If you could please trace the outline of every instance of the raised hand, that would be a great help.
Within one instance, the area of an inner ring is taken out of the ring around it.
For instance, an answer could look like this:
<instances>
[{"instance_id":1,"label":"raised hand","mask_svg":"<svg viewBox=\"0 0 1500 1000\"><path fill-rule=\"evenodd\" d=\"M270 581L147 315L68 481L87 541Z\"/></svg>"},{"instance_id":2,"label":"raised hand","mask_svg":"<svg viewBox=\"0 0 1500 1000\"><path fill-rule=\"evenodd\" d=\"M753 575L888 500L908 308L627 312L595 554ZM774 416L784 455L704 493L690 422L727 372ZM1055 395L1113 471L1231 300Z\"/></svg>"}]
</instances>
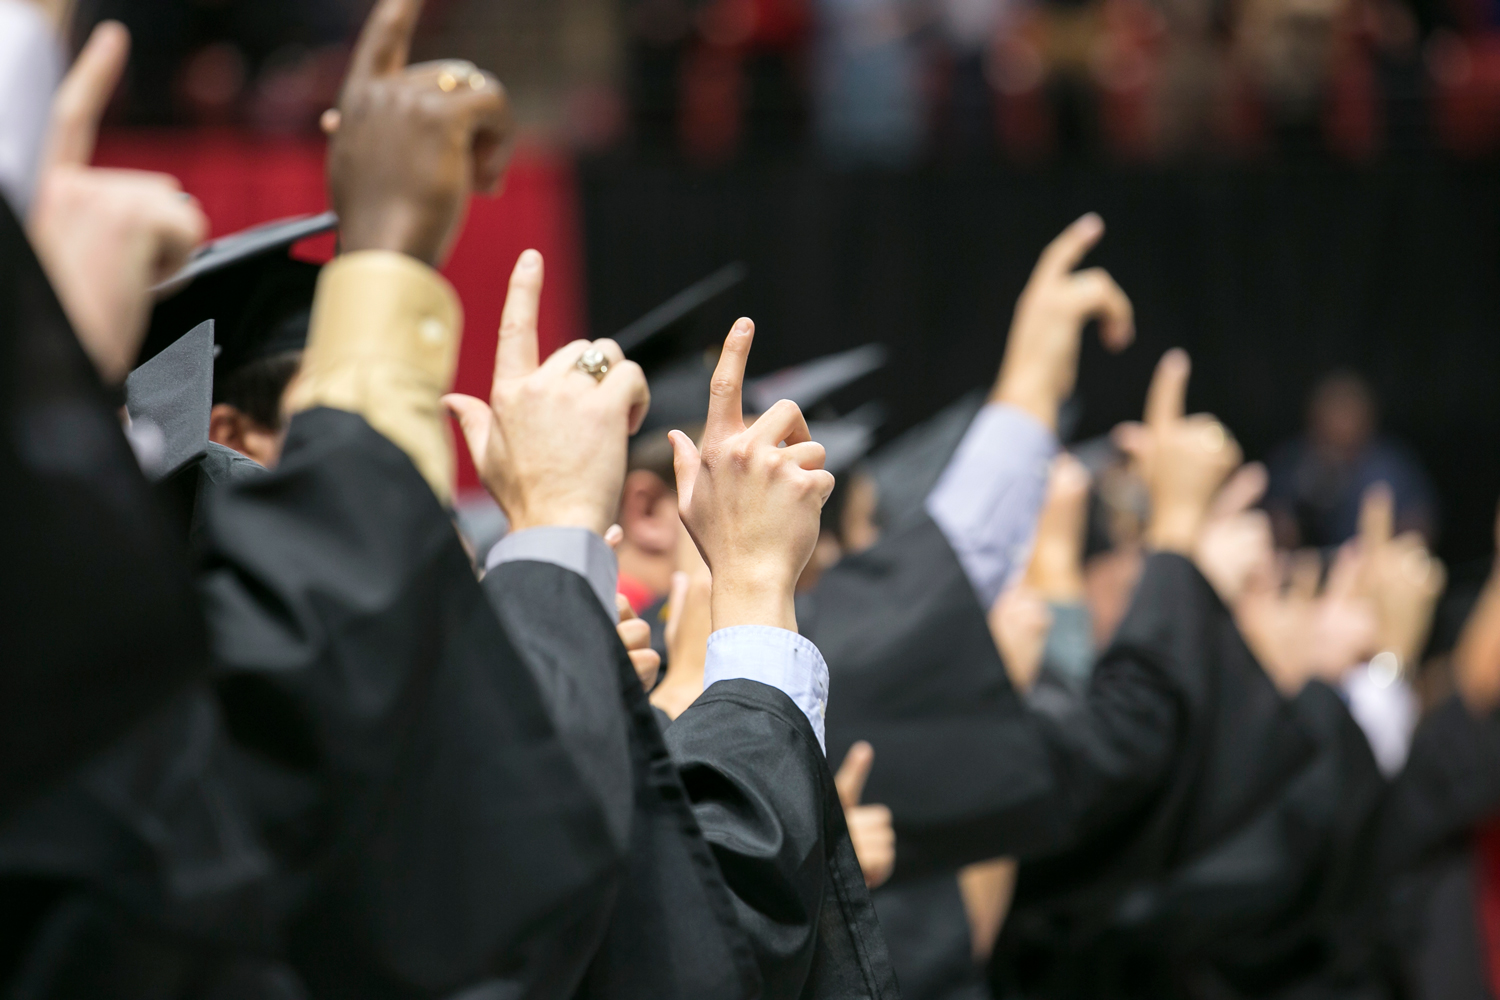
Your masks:
<instances>
[{"instance_id":1,"label":"raised hand","mask_svg":"<svg viewBox=\"0 0 1500 1000\"><path fill-rule=\"evenodd\" d=\"M439 267L456 241L472 191L494 192L503 176L512 126L506 91L493 76L462 60L406 66L411 39L421 8L421 0L381 0L370 14L357 43L336 111L325 116L324 128L332 134L328 156L331 205L340 217L340 242L344 252L375 249L398 251Z\"/></svg>"},{"instance_id":2,"label":"raised hand","mask_svg":"<svg viewBox=\"0 0 1500 1000\"><path fill-rule=\"evenodd\" d=\"M1381 483L1369 489L1361 502L1358 542L1363 560L1362 589L1373 604L1379 621L1379 649L1395 654L1401 668L1412 669L1426 642L1437 602L1446 584L1446 572L1441 562L1431 555L1420 532L1410 532L1394 537L1394 502L1390 489Z\"/></svg>"},{"instance_id":3,"label":"raised hand","mask_svg":"<svg viewBox=\"0 0 1500 1000\"><path fill-rule=\"evenodd\" d=\"M697 549L683 527L679 527L680 536L676 548L678 569L673 573L669 595L665 636L668 658L668 675L651 694L652 703L674 719L689 707L704 690L707 643L712 630L712 578Z\"/></svg>"},{"instance_id":4,"label":"raised hand","mask_svg":"<svg viewBox=\"0 0 1500 1000\"><path fill-rule=\"evenodd\" d=\"M1233 606L1255 579L1270 579L1274 571L1275 548L1269 515L1253 507L1264 494L1268 481L1265 467L1258 462L1239 467L1220 491L1209 511L1194 554L1195 562L1226 604Z\"/></svg>"},{"instance_id":5,"label":"raised hand","mask_svg":"<svg viewBox=\"0 0 1500 1000\"><path fill-rule=\"evenodd\" d=\"M1488 580L1465 625L1454 653L1456 687L1468 709L1477 714L1488 714L1500 706L1500 513L1497 513L1495 528L1497 557Z\"/></svg>"},{"instance_id":6,"label":"raised hand","mask_svg":"<svg viewBox=\"0 0 1500 1000\"><path fill-rule=\"evenodd\" d=\"M1026 585L1041 597L1049 601L1066 602L1082 600L1084 595L1083 556L1086 539L1089 495L1091 477L1086 467L1074 456L1064 452L1054 460L1050 469L1046 500L1039 520L1031 560L1027 568Z\"/></svg>"},{"instance_id":7,"label":"raised hand","mask_svg":"<svg viewBox=\"0 0 1500 1000\"><path fill-rule=\"evenodd\" d=\"M543 526L581 526L601 535L613 524L625 475L628 437L639 427L649 405L649 391L640 366L626 360L613 340L576 341L559 349L544 364L538 364L537 323L543 279L542 255L530 249L522 254L513 272L503 313L489 403L457 393L444 396L443 402L458 420L481 481L504 511L514 531ZM587 350L596 350L608 361L608 369L599 380L576 365Z\"/></svg>"},{"instance_id":8,"label":"raised hand","mask_svg":"<svg viewBox=\"0 0 1500 1000\"><path fill-rule=\"evenodd\" d=\"M742 388L754 327L748 319L740 319L730 332L711 382L711 396L701 451L682 431L671 431L681 518L713 575L712 614L714 629L753 624L796 630L793 589L817 542L821 509L834 487L834 477L824 469L825 449L812 440L800 409L788 399L775 403L747 429L742 411Z\"/></svg>"},{"instance_id":9,"label":"raised hand","mask_svg":"<svg viewBox=\"0 0 1500 1000\"><path fill-rule=\"evenodd\" d=\"M1147 543L1157 550L1189 555L1194 552L1214 498L1227 476L1241 464L1241 449L1221 423L1209 415L1184 416L1187 384L1191 369L1187 353L1175 348L1162 356L1148 391L1144 424L1125 424L1116 429L1116 442L1137 464L1150 493L1152 509L1146 533Z\"/></svg>"},{"instance_id":10,"label":"raised hand","mask_svg":"<svg viewBox=\"0 0 1500 1000\"><path fill-rule=\"evenodd\" d=\"M1105 232L1101 217L1090 212L1071 224L1043 252L1017 304L1001 369L990 400L1021 408L1049 427L1055 427L1059 407L1071 394L1076 380L1082 328L1091 318L1100 320L1102 343L1114 352L1124 349L1134 338L1133 306L1128 298L1104 268L1074 270Z\"/></svg>"},{"instance_id":11,"label":"raised hand","mask_svg":"<svg viewBox=\"0 0 1500 1000\"><path fill-rule=\"evenodd\" d=\"M1004 590L988 614L988 625L1012 685L1019 692L1028 692L1033 686L1042 666L1047 641L1053 622L1052 613L1046 602L1035 592L1022 583Z\"/></svg>"},{"instance_id":12,"label":"raised hand","mask_svg":"<svg viewBox=\"0 0 1500 1000\"><path fill-rule=\"evenodd\" d=\"M626 649L634 670L644 689L648 691L655 685L661 664L661 657L651 646L651 627L648 623L638 618L625 596L616 594L618 618L617 630L620 640Z\"/></svg>"},{"instance_id":13,"label":"raised hand","mask_svg":"<svg viewBox=\"0 0 1500 1000\"><path fill-rule=\"evenodd\" d=\"M90 167L99 124L128 59L130 37L123 25L107 20L96 28L54 97L50 130L28 226L30 238L81 343L104 383L119 384L135 363L153 302L151 288L180 268L207 231L207 221L195 201L183 193L176 179L164 174Z\"/></svg>"},{"instance_id":14,"label":"raised hand","mask_svg":"<svg viewBox=\"0 0 1500 1000\"><path fill-rule=\"evenodd\" d=\"M863 791L874 761L874 750L868 742L858 741L851 747L835 776L835 783L857 858L868 888L876 888L888 880L894 868L896 839L890 810L884 805L861 805Z\"/></svg>"}]
</instances>

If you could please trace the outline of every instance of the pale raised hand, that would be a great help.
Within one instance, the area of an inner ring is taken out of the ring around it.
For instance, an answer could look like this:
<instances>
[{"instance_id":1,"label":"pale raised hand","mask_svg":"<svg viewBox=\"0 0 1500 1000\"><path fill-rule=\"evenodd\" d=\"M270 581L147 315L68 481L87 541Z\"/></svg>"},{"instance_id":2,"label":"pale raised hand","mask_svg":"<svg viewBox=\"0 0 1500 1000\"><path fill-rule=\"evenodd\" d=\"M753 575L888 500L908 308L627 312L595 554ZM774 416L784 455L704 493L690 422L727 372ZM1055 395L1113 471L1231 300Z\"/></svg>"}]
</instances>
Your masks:
<instances>
[{"instance_id":1,"label":"pale raised hand","mask_svg":"<svg viewBox=\"0 0 1500 1000\"><path fill-rule=\"evenodd\" d=\"M874 762L874 750L868 742L858 741L850 748L835 776L835 783L852 843L868 888L878 887L888 880L893 870L896 853L896 839L891 811L884 805L861 805L864 788Z\"/></svg>"},{"instance_id":2,"label":"pale raised hand","mask_svg":"<svg viewBox=\"0 0 1500 1000\"><path fill-rule=\"evenodd\" d=\"M480 479L508 517L513 531L545 526L577 526L603 534L615 520L626 467L628 438L639 426L649 405L649 392L641 367L626 359L613 340L575 341L559 349L544 363L538 364L537 325L543 279L542 255L530 249L521 255L512 275L503 313L489 403L460 393L446 395L442 400L459 422ZM609 370L600 381L575 365L590 347L608 359Z\"/></svg>"},{"instance_id":3,"label":"pale raised hand","mask_svg":"<svg viewBox=\"0 0 1500 1000\"><path fill-rule=\"evenodd\" d=\"M130 36L122 25L108 20L97 26L54 97L51 124L28 225L29 238L83 347L105 384L119 384L136 362L153 302L151 288L181 268L207 231L207 221L194 199L184 194L176 179L164 174L90 167L99 124L128 59Z\"/></svg>"},{"instance_id":4,"label":"pale raised hand","mask_svg":"<svg viewBox=\"0 0 1500 1000\"><path fill-rule=\"evenodd\" d=\"M1103 344L1112 351L1123 350L1135 337L1132 303L1106 270L1098 267L1074 270L1105 232L1101 217L1090 212L1073 223L1045 248L1017 304L1000 372L990 398L1026 411L1047 426L1055 428L1058 409L1071 394L1076 381L1082 329L1090 319L1099 319Z\"/></svg>"},{"instance_id":5,"label":"pale raised hand","mask_svg":"<svg viewBox=\"0 0 1500 1000\"><path fill-rule=\"evenodd\" d=\"M742 389L754 328L748 319L740 319L731 330L712 379L710 402L701 450L682 431L671 432L681 518L713 575L712 617L714 630L741 625L767 625L796 631L793 589L818 540L820 512L834 486L834 477L824 469L825 449L812 440L800 409L791 400L779 400L747 428L742 411Z\"/></svg>"},{"instance_id":6,"label":"pale raised hand","mask_svg":"<svg viewBox=\"0 0 1500 1000\"><path fill-rule=\"evenodd\" d=\"M1187 354L1177 348L1167 352L1159 362L1148 391L1144 424L1125 424L1116 429L1116 443L1132 457L1149 489L1152 509L1146 533L1147 544L1159 551L1169 551L1190 556L1195 551L1213 500L1226 478L1241 464L1241 450L1225 427L1210 415L1185 416L1185 396L1191 368Z\"/></svg>"}]
</instances>

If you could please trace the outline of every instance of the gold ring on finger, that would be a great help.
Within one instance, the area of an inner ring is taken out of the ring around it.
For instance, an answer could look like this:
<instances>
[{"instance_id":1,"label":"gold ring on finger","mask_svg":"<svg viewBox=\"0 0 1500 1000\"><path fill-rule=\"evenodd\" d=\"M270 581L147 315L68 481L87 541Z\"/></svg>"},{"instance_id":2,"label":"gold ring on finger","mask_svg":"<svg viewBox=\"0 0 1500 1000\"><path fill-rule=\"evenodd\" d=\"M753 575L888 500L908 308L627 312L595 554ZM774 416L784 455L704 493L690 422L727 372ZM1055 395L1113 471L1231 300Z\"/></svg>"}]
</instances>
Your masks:
<instances>
[{"instance_id":1,"label":"gold ring on finger","mask_svg":"<svg viewBox=\"0 0 1500 1000\"><path fill-rule=\"evenodd\" d=\"M575 367L594 378L596 382L602 382L611 368L607 357L602 351L591 347L584 351L575 363Z\"/></svg>"}]
</instances>

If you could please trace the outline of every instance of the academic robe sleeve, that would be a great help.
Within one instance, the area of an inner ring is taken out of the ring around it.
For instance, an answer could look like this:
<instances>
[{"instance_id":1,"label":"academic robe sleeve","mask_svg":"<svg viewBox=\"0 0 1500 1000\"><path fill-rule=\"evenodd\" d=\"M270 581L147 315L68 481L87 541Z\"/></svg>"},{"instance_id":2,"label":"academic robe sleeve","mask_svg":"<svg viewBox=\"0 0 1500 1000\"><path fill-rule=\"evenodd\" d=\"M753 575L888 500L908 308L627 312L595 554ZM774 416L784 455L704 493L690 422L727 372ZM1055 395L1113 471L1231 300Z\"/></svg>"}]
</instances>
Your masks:
<instances>
[{"instance_id":1,"label":"academic robe sleeve","mask_svg":"<svg viewBox=\"0 0 1500 1000\"><path fill-rule=\"evenodd\" d=\"M1382 865L1389 872L1399 872L1451 838L1468 832L1475 824L1500 813L1500 711L1482 715L1470 712L1456 695L1435 709L1418 727L1405 768L1394 780L1381 818Z\"/></svg>"},{"instance_id":2,"label":"academic robe sleeve","mask_svg":"<svg viewBox=\"0 0 1500 1000\"><path fill-rule=\"evenodd\" d=\"M927 520L827 573L808 609L809 634L829 662L833 692L828 719L830 754L836 759L857 739L870 740L877 754L865 798L891 807L898 835L897 877L908 877L1004 855L1038 862L1094 842L1111 865L1160 866L1168 853L1207 843L1242 821L1311 749L1294 716L1249 653L1223 604L1189 561L1171 554L1152 555L1112 649L1102 658L1077 713L1059 718L1028 709L1012 690L972 588L940 531Z\"/></svg>"},{"instance_id":3,"label":"academic robe sleeve","mask_svg":"<svg viewBox=\"0 0 1500 1000\"><path fill-rule=\"evenodd\" d=\"M828 766L808 719L782 691L751 680L725 680L712 685L666 732L666 740L699 824L733 897L737 920L749 939L765 985L765 997L892 998L899 996L883 939L851 844Z\"/></svg>"},{"instance_id":4,"label":"academic robe sleeve","mask_svg":"<svg viewBox=\"0 0 1500 1000\"><path fill-rule=\"evenodd\" d=\"M9 206L0 198L0 525L0 605L4 618L0 679L0 822L83 760L97 753L203 673L207 658L205 630L195 602L185 550L173 537L123 435L115 408L84 352Z\"/></svg>"},{"instance_id":5,"label":"academic robe sleeve","mask_svg":"<svg viewBox=\"0 0 1500 1000\"><path fill-rule=\"evenodd\" d=\"M228 727L251 752L313 777L320 788L315 834L294 863L305 878L305 899L286 932L310 989L323 996L440 996L483 984L503 995L570 996L602 931L622 857L598 803L549 719L531 672L483 594L449 520L410 458L357 414L317 407L294 417L277 470L214 493L207 518L208 560L202 582ZM280 721L257 728L247 706Z\"/></svg>"}]
</instances>

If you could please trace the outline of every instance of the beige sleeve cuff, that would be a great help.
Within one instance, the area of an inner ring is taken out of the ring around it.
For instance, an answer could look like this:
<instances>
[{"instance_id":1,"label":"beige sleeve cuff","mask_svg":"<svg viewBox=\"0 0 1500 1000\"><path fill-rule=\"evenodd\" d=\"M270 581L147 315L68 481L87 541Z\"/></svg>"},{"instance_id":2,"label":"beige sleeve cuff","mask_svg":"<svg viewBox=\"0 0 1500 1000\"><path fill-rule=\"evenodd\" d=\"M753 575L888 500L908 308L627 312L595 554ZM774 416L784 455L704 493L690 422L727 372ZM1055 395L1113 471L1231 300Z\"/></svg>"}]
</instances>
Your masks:
<instances>
[{"instance_id":1,"label":"beige sleeve cuff","mask_svg":"<svg viewBox=\"0 0 1500 1000\"><path fill-rule=\"evenodd\" d=\"M288 395L288 409L291 414L321 406L357 413L409 456L442 503L450 503L454 473L451 433L439 400L453 382L462 327L462 310L454 289L435 270L404 254L387 251L362 251L340 256L324 267L318 282L301 370Z\"/></svg>"}]
</instances>

